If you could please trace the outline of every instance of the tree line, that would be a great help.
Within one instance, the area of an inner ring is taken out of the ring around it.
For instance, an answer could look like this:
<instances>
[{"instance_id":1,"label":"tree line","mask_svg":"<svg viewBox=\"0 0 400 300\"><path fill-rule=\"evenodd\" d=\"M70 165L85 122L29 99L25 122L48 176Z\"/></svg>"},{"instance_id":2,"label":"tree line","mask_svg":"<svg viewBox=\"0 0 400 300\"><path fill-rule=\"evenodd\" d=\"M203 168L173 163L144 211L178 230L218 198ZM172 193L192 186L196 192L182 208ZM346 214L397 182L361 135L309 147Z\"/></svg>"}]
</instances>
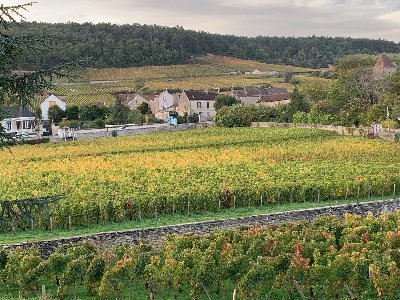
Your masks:
<instances>
[{"instance_id":1,"label":"tree line","mask_svg":"<svg viewBox=\"0 0 400 300\"><path fill-rule=\"evenodd\" d=\"M266 62L316 68L325 67L344 55L361 53L368 54L373 54L385 52L396 53L400 51L399 43L383 40L357 39L342 37L266 37L260 36L252 38L229 35L212 34L200 31L186 30L181 27L166 27L154 25L115 25L107 23L96 24L88 23L61 23L57 24L30 22L24 22L10 30L10 34L16 36L26 35L47 36L51 42L49 47L42 50L39 58L35 52L27 53L19 63L19 68L30 69L41 69L48 66L57 65L83 58L89 58L89 67L99 68L178 64L186 62L192 58L207 54L223 55Z\"/></svg>"}]
</instances>

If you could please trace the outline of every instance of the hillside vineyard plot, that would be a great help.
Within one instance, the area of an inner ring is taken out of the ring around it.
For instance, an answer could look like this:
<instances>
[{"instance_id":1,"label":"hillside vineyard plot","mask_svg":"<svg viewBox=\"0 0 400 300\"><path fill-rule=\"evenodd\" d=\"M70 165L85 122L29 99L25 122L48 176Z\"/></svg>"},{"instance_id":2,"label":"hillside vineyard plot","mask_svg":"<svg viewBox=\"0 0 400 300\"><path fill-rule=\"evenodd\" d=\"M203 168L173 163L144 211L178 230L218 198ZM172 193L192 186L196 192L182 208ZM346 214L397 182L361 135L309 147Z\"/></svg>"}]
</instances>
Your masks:
<instances>
[{"instance_id":1,"label":"hillside vineyard plot","mask_svg":"<svg viewBox=\"0 0 400 300\"><path fill-rule=\"evenodd\" d=\"M75 225L87 226L91 224L155 217L161 214L187 214L217 211L221 209L265 205L275 203L316 202L341 198L372 197L393 195L400 182L400 145L376 140L337 136L330 132L315 130L275 128L258 128L224 129L213 128L193 131L157 134L141 136L49 145L19 146L0 154L0 164L3 174L0 180L0 199L6 200L21 199L65 193L65 197L49 212L35 216L35 227L48 227L50 213L54 227L66 227L71 219ZM1 224L3 232L13 228L31 228L31 220L15 220Z\"/></svg>"}]
</instances>

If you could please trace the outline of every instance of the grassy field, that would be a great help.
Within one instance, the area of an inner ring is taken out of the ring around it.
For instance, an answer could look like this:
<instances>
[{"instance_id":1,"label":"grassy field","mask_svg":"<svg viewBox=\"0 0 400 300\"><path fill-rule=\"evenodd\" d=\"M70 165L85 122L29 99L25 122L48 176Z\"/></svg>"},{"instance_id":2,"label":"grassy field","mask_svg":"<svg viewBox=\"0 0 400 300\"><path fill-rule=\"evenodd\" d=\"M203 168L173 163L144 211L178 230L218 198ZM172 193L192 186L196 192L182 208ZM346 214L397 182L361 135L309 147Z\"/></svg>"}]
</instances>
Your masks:
<instances>
[{"instance_id":1,"label":"grassy field","mask_svg":"<svg viewBox=\"0 0 400 300\"><path fill-rule=\"evenodd\" d=\"M66 98L69 105L79 105L100 103L110 106L115 102L115 93L133 93L136 88L135 79L143 77L146 81L145 86L149 92L155 94L164 89L181 90L229 89L233 87L238 87L270 84L276 87L284 87L289 90L293 90L293 85L285 83L279 77L268 75L244 75L244 71L251 71L257 68L261 70L291 71L305 73L316 71L311 69L288 66L266 64L258 62L227 57L211 56L206 56L195 60L192 64L182 65L111 69L90 69L80 73L80 77L75 79L76 83L58 82L51 91L58 96ZM295 77L300 80L300 90L303 84L318 79L299 74Z\"/></svg>"},{"instance_id":2,"label":"grassy field","mask_svg":"<svg viewBox=\"0 0 400 300\"><path fill-rule=\"evenodd\" d=\"M240 128L232 129L210 128L195 131L154 134L144 136L126 137L50 145L24 146L13 147L11 152L3 152L0 158L0 167L4 170L0 182L0 195L3 200L21 199L66 193L66 197L52 211L55 228L63 229L67 227L69 215L75 227L91 227L96 225L134 221L166 215L216 213L221 209L255 207L261 204L268 205L324 201L361 197L392 196L394 183L400 186L399 170L400 166L399 145L376 140L337 136L330 132L315 130L276 128ZM9 231L13 223L15 228L30 228L31 224L23 219L14 219L2 227L3 231ZM37 229L48 227L48 214L43 213L36 216L35 225Z\"/></svg>"}]
</instances>

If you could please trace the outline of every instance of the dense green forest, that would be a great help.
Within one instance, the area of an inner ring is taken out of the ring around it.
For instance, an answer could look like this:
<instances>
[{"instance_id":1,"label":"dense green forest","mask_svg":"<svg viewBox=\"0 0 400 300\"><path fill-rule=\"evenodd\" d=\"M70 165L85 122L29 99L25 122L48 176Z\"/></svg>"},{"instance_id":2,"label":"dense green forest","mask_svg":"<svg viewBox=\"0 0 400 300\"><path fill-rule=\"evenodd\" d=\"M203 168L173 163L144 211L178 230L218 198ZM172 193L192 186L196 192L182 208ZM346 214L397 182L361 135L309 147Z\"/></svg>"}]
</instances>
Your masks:
<instances>
[{"instance_id":1,"label":"dense green forest","mask_svg":"<svg viewBox=\"0 0 400 300\"><path fill-rule=\"evenodd\" d=\"M385 52L396 53L400 52L400 45L392 41L330 37L257 37L253 38L213 34L188 30L178 27L171 28L153 25L120 25L83 23L85 24L69 23L64 24L32 23L25 22L12 29L11 35L45 35L52 39L51 47L44 51L40 50L40 57L30 54L24 55L18 67L26 69L38 69L61 64L78 59L90 58L89 66L97 68L179 64L187 61L194 57L206 54L225 55L245 59L251 59L271 63L276 63L308 67L325 67L344 55L361 53L370 54Z\"/></svg>"}]
</instances>

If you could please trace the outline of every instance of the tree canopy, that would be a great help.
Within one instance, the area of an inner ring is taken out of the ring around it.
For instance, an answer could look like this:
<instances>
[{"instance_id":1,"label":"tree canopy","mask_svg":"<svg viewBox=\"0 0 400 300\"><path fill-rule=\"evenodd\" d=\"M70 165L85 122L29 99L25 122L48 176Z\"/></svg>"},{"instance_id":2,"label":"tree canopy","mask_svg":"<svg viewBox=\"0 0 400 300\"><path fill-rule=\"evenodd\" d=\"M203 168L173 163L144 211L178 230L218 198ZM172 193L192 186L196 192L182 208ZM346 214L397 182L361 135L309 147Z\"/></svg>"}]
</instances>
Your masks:
<instances>
[{"instance_id":1,"label":"tree canopy","mask_svg":"<svg viewBox=\"0 0 400 300\"><path fill-rule=\"evenodd\" d=\"M229 56L266 62L317 68L325 67L344 55L362 53L368 54L387 53L397 53L400 49L399 44L389 41L364 39L320 37L315 36L307 37L256 37L252 38L229 35L222 35L183 29L182 27L166 27L154 25L146 25L134 24L130 25L96 24L87 23L81 24L74 23L58 24L24 22L23 26L17 27L11 30L14 35L22 34L27 35L47 36L52 38L52 47L39 59L33 59L33 53L24 56L19 62L20 68L27 69L38 69L52 65L57 65L86 57L91 59L91 67L100 68L180 64L194 57L210 54Z\"/></svg>"}]
</instances>

